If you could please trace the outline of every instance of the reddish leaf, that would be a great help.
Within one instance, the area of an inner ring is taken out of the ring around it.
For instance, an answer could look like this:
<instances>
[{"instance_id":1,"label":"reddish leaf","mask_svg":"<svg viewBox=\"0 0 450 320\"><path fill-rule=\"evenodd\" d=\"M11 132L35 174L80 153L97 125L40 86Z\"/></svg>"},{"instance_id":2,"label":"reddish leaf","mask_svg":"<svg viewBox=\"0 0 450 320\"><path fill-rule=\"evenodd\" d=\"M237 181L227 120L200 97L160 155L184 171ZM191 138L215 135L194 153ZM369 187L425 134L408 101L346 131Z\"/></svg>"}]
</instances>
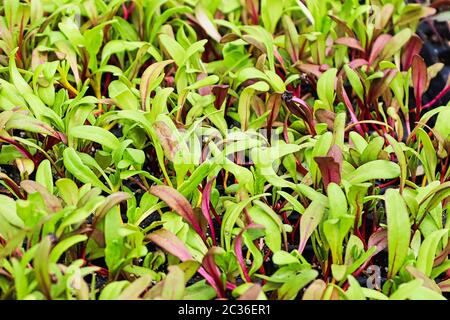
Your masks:
<instances>
[{"instance_id":1,"label":"reddish leaf","mask_svg":"<svg viewBox=\"0 0 450 320\"><path fill-rule=\"evenodd\" d=\"M319 78L322 73L320 70L320 66L319 65L304 63L295 63L294 66L299 70L307 74L310 74L316 77L317 78Z\"/></svg>"},{"instance_id":2,"label":"reddish leaf","mask_svg":"<svg viewBox=\"0 0 450 320\"><path fill-rule=\"evenodd\" d=\"M169 160L173 161L176 154L180 149L180 145L176 139L171 129L167 124L162 121L157 121L153 123L153 127L157 136L166 156Z\"/></svg>"},{"instance_id":3,"label":"reddish leaf","mask_svg":"<svg viewBox=\"0 0 450 320\"><path fill-rule=\"evenodd\" d=\"M195 9L195 16L199 24L209 36L213 39L218 42L220 42L221 38L221 36L217 30L216 27L208 16L206 11L205 10L201 5L197 5Z\"/></svg>"},{"instance_id":4,"label":"reddish leaf","mask_svg":"<svg viewBox=\"0 0 450 320\"><path fill-rule=\"evenodd\" d=\"M384 94L385 91L389 89L390 84L394 78L398 70L396 69L386 69L384 72L384 76L381 78L375 79L372 84L370 88L369 96L372 101L372 102L376 102L380 96Z\"/></svg>"},{"instance_id":5,"label":"reddish leaf","mask_svg":"<svg viewBox=\"0 0 450 320\"><path fill-rule=\"evenodd\" d=\"M153 242L160 247L166 251L179 259L183 262L189 260L194 260L192 256L187 248L184 244L176 235L169 231L165 229L160 229L146 236L147 239ZM197 270L214 289L215 289L220 297L224 291L217 287L216 282L212 276L202 267ZM209 267L209 263L205 264ZM207 254L205 257L209 255Z\"/></svg>"},{"instance_id":6,"label":"reddish leaf","mask_svg":"<svg viewBox=\"0 0 450 320\"><path fill-rule=\"evenodd\" d=\"M376 246L376 251L374 252L372 256L373 256L385 249L388 245L387 234L387 230L385 229L379 229L370 236L368 242L368 248L370 248L374 246Z\"/></svg>"},{"instance_id":7,"label":"reddish leaf","mask_svg":"<svg viewBox=\"0 0 450 320\"><path fill-rule=\"evenodd\" d=\"M416 106L422 106L422 97L426 87L427 81L427 68L425 63L423 59L419 56L415 55L412 62L412 78L414 90L414 94L416 99Z\"/></svg>"},{"instance_id":8,"label":"reddish leaf","mask_svg":"<svg viewBox=\"0 0 450 320\"><path fill-rule=\"evenodd\" d=\"M242 254L242 237L245 231L252 228L253 229L264 229L264 226L256 224L250 224L243 228L235 239L234 248L237 259L242 270L244 274L245 279L247 282L251 282L251 280L246 267L245 261Z\"/></svg>"},{"instance_id":9,"label":"reddish leaf","mask_svg":"<svg viewBox=\"0 0 450 320\"><path fill-rule=\"evenodd\" d=\"M216 245L216 238L215 231L212 219L210 212L210 200L212 185L215 179L215 177L208 181L202 193L202 202L201 206L202 212L204 216L208 222L210 228L211 236L214 245Z\"/></svg>"},{"instance_id":10,"label":"reddish leaf","mask_svg":"<svg viewBox=\"0 0 450 320\"><path fill-rule=\"evenodd\" d=\"M229 86L227 85L214 85L212 88L212 92L213 94L216 98L214 102L214 105L216 109L220 109L220 108L225 100L227 95Z\"/></svg>"},{"instance_id":11,"label":"reddish leaf","mask_svg":"<svg viewBox=\"0 0 450 320\"><path fill-rule=\"evenodd\" d=\"M271 94L267 102L267 109L271 111L269 117L267 121L267 135L269 139L269 143L271 140L273 121L277 118L281 104L281 94L277 93L272 93L274 94Z\"/></svg>"},{"instance_id":12,"label":"reddish leaf","mask_svg":"<svg viewBox=\"0 0 450 320\"><path fill-rule=\"evenodd\" d=\"M274 48L274 55L276 59L277 59L281 66L283 70L286 70L285 67L283 58L276 47L275 45Z\"/></svg>"},{"instance_id":13,"label":"reddish leaf","mask_svg":"<svg viewBox=\"0 0 450 320\"><path fill-rule=\"evenodd\" d=\"M26 199L26 196L22 194L22 193L19 187L15 182L15 181L10 178L5 174L1 172L0 173L0 180L4 180L2 181L21 199Z\"/></svg>"},{"instance_id":14,"label":"reddish leaf","mask_svg":"<svg viewBox=\"0 0 450 320\"><path fill-rule=\"evenodd\" d=\"M176 257L182 261L193 260L192 256L184 244L176 235L169 231L165 229L160 229L146 236L147 239L153 242L160 247L169 253Z\"/></svg>"},{"instance_id":15,"label":"reddish leaf","mask_svg":"<svg viewBox=\"0 0 450 320\"><path fill-rule=\"evenodd\" d=\"M353 69L356 69L364 65L368 65L368 61L364 59L354 59L356 60L352 60L349 64L349 67Z\"/></svg>"},{"instance_id":16,"label":"reddish leaf","mask_svg":"<svg viewBox=\"0 0 450 320\"><path fill-rule=\"evenodd\" d=\"M344 88L342 78L338 76L337 85L337 94L342 97L346 106L348 111L349 111L351 119L353 123L358 123L359 121L357 117L353 107L347 94ZM356 127L358 131L361 135L365 135L360 124L357 124Z\"/></svg>"},{"instance_id":17,"label":"reddish leaf","mask_svg":"<svg viewBox=\"0 0 450 320\"><path fill-rule=\"evenodd\" d=\"M211 94L212 90L212 86L210 85L206 86L205 86L198 89L199 94L203 96ZM197 81L199 81L204 79L207 77L207 73L202 72L197 75Z\"/></svg>"},{"instance_id":18,"label":"reddish leaf","mask_svg":"<svg viewBox=\"0 0 450 320\"><path fill-rule=\"evenodd\" d=\"M125 192L115 192L107 197L103 203L96 211L96 215L95 215L93 224L96 225L97 221L99 221L105 217L108 212L115 206L119 204L120 202L125 201L131 198L130 194L129 194Z\"/></svg>"},{"instance_id":19,"label":"reddish leaf","mask_svg":"<svg viewBox=\"0 0 450 320\"><path fill-rule=\"evenodd\" d=\"M256 283L257 284L254 284L241 295L237 300L257 300L262 290L262 288L260 284Z\"/></svg>"},{"instance_id":20,"label":"reddish leaf","mask_svg":"<svg viewBox=\"0 0 450 320\"><path fill-rule=\"evenodd\" d=\"M334 120L335 122L336 115L334 112L324 109L317 109L315 113L316 119L317 119L319 123L326 123L329 130L333 130Z\"/></svg>"},{"instance_id":21,"label":"reddish leaf","mask_svg":"<svg viewBox=\"0 0 450 320\"><path fill-rule=\"evenodd\" d=\"M299 98L291 96L293 94L287 91L283 93L282 97L286 104L286 105L291 113L304 120L308 127L311 134L316 135L314 124L314 120L311 107L309 107L307 103L303 100Z\"/></svg>"},{"instance_id":22,"label":"reddish leaf","mask_svg":"<svg viewBox=\"0 0 450 320\"><path fill-rule=\"evenodd\" d=\"M447 258L450 252L450 242L448 242L446 246L442 251L442 252L438 254L434 261L433 266L434 267L439 265L444 262Z\"/></svg>"},{"instance_id":23,"label":"reddish leaf","mask_svg":"<svg viewBox=\"0 0 450 320\"><path fill-rule=\"evenodd\" d=\"M414 56L419 54L421 50L423 45L423 41L416 35L414 33L406 45L403 51L401 58L401 63L403 67L403 70L408 70L411 66L413 59Z\"/></svg>"},{"instance_id":24,"label":"reddish leaf","mask_svg":"<svg viewBox=\"0 0 450 320\"><path fill-rule=\"evenodd\" d=\"M12 137L11 138L4 136L0 136L0 141L2 140L13 145L23 156L33 161L35 164L36 166L36 162L32 154L23 146L19 143Z\"/></svg>"},{"instance_id":25,"label":"reddish leaf","mask_svg":"<svg viewBox=\"0 0 450 320\"><path fill-rule=\"evenodd\" d=\"M29 194L35 193L39 193L42 197L48 209L49 209L53 212L56 212L62 209L61 200L52 194L42 185L41 184L31 180L23 180L20 184L21 188L27 192Z\"/></svg>"},{"instance_id":26,"label":"reddish leaf","mask_svg":"<svg viewBox=\"0 0 450 320\"><path fill-rule=\"evenodd\" d=\"M357 39L349 37L342 37L344 38L339 38L335 40L335 43L340 45L344 45L353 49L355 49L362 52L365 52L360 43Z\"/></svg>"},{"instance_id":27,"label":"reddish leaf","mask_svg":"<svg viewBox=\"0 0 450 320\"><path fill-rule=\"evenodd\" d=\"M409 40L412 35L412 31L408 28L404 28L393 36L385 46L379 56L380 60L383 60L387 58L391 57L403 47Z\"/></svg>"},{"instance_id":28,"label":"reddish leaf","mask_svg":"<svg viewBox=\"0 0 450 320\"><path fill-rule=\"evenodd\" d=\"M211 247L208 251L204 257L202 263L204 269L210 276L210 281L211 286L215 289L220 299L221 298L225 297L225 291L224 284L222 280L221 273L215 261L215 255L219 253L224 252L217 247Z\"/></svg>"},{"instance_id":29,"label":"reddish leaf","mask_svg":"<svg viewBox=\"0 0 450 320\"><path fill-rule=\"evenodd\" d=\"M154 186L150 189L150 193L160 198L174 211L184 218L194 229L202 238L205 242L207 240L204 234L201 229L200 224L190 204L186 198L174 188L168 186L158 185L159 186Z\"/></svg>"},{"instance_id":30,"label":"reddish leaf","mask_svg":"<svg viewBox=\"0 0 450 320\"><path fill-rule=\"evenodd\" d=\"M314 158L318 165L321 172L325 191L329 183L333 182L340 185L341 179L341 175L342 163L343 159L342 152L337 145L333 145L328 152L327 156L315 157Z\"/></svg>"},{"instance_id":31,"label":"reddish leaf","mask_svg":"<svg viewBox=\"0 0 450 320\"><path fill-rule=\"evenodd\" d=\"M335 16L331 15L329 17L335 21L340 28L342 28L343 32L345 32L348 36L353 37L355 37L355 35L352 29L352 28L349 27L345 21ZM337 30L335 31L339 31L339 28L338 27Z\"/></svg>"},{"instance_id":32,"label":"reddish leaf","mask_svg":"<svg viewBox=\"0 0 450 320\"><path fill-rule=\"evenodd\" d=\"M227 34L226 34L221 38L220 43L222 44L234 41L241 38L236 34L234 33L229 33Z\"/></svg>"},{"instance_id":33,"label":"reddish leaf","mask_svg":"<svg viewBox=\"0 0 450 320\"><path fill-rule=\"evenodd\" d=\"M154 82L162 73L164 71L164 67L169 64L173 62L173 60L167 60L165 61L157 62L153 64L146 68L146 69L142 75L140 85L140 93L142 106L142 110L146 110L147 102L149 95L149 90L154 89L149 86L155 83Z\"/></svg>"},{"instance_id":34,"label":"reddish leaf","mask_svg":"<svg viewBox=\"0 0 450 320\"><path fill-rule=\"evenodd\" d=\"M375 41L372 46L371 53L370 51L369 62L368 60L369 65L372 65L373 63L382 51L386 45L392 37L391 35L387 34L381 34Z\"/></svg>"}]
</instances>

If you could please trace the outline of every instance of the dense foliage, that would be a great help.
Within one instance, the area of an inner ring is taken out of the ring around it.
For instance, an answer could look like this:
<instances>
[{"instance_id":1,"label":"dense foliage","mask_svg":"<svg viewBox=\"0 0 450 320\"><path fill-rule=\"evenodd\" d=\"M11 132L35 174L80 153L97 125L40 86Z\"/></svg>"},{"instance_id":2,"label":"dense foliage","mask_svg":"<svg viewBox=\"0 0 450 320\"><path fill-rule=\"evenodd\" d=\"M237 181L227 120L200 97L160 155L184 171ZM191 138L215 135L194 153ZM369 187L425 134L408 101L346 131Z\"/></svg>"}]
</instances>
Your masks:
<instances>
[{"instance_id":1,"label":"dense foliage","mask_svg":"<svg viewBox=\"0 0 450 320\"><path fill-rule=\"evenodd\" d=\"M450 103L441 100L449 89L449 82L430 102L423 98L432 80L445 65L440 62L429 65L419 56L424 42L414 33L421 19L445 21L448 16L439 5L408 4L401 0L111 0L3 0L0 11L0 297L4 299L382 299L444 299L450 288L449 234L450 224Z\"/></svg>"}]
</instances>

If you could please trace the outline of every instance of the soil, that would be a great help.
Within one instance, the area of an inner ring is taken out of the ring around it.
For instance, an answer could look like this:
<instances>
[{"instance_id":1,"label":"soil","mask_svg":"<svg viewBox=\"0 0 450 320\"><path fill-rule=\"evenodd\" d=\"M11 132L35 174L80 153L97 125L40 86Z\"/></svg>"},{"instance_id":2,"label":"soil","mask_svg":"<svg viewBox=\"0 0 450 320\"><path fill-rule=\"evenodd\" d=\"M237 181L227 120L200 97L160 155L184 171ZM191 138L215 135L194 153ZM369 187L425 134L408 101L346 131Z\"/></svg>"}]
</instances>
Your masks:
<instances>
[{"instance_id":1,"label":"soil","mask_svg":"<svg viewBox=\"0 0 450 320\"><path fill-rule=\"evenodd\" d=\"M424 44L420 53L428 66L438 63L443 63L444 67L435 78L431 80L428 91L424 95L423 102L426 104L436 97L444 88L450 75L450 28L448 22L440 22L429 19L421 22L418 27L416 32L423 41ZM436 106L445 105L450 99L450 90L434 105Z\"/></svg>"}]
</instances>

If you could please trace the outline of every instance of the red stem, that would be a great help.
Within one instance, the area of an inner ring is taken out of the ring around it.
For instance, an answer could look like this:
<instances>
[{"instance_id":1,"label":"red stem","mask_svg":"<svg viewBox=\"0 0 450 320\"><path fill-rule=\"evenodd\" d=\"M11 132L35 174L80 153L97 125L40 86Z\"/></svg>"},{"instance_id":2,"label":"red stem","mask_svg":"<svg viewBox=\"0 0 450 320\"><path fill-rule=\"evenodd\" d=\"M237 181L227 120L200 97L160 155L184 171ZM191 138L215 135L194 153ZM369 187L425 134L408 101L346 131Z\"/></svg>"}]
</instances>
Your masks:
<instances>
[{"instance_id":1,"label":"red stem","mask_svg":"<svg viewBox=\"0 0 450 320\"><path fill-rule=\"evenodd\" d=\"M434 99L422 107L422 109L426 109L432 106L446 94L450 89L450 85L447 85Z\"/></svg>"}]
</instances>

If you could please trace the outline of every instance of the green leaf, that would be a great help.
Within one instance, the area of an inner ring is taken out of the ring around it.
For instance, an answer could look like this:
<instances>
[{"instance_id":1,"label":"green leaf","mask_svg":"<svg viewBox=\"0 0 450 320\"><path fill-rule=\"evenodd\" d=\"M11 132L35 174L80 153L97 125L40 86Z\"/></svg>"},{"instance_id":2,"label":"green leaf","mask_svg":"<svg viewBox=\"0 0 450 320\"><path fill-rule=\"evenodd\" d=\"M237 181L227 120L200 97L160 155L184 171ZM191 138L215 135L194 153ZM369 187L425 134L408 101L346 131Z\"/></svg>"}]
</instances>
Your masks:
<instances>
[{"instance_id":1,"label":"green leaf","mask_svg":"<svg viewBox=\"0 0 450 320\"><path fill-rule=\"evenodd\" d=\"M49 192L49 193L53 194L53 176L52 174L50 161L48 159L44 159L40 164L36 172L36 182L37 182L44 186Z\"/></svg>"},{"instance_id":2,"label":"green leaf","mask_svg":"<svg viewBox=\"0 0 450 320\"><path fill-rule=\"evenodd\" d=\"M422 163L424 167L425 174L428 180L428 181L432 181L436 180L436 174L437 158L437 154L430 138L426 132L422 128L418 128L416 132L417 140L421 142L423 146L420 154L419 158Z\"/></svg>"},{"instance_id":3,"label":"green leaf","mask_svg":"<svg viewBox=\"0 0 450 320\"><path fill-rule=\"evenodd\" d=\"M268 31L273 34L277 25L277 24L281 17L283 12L284 2L283 0L261 0L261 17L264 25L267 30Z\"/></svg>"},{"instance_id":4,"label":"green leaf","mask_svg":"<svg viewBox=\"0 0 450 320\"><path fill-rule=\"evenodd\" d=\"M109 95L121 109L128 110L139 110L139 104L137 96L133 93L130 87L126 84L119 80L115 80L110 83L108 87L108 91Z\"/></svg>"},{"instance_id":5,"label":"green leaf","mask_svg":"<svg viewBox=\"0 0 450 320\"><path fill-rule=\"evenodd\" d=\"M125 280L120 280L122 281L118 281L112 282L106 285L101 292L99 298L99 300L117 300L117 298L125 287L129 285L129 281Z\"/></svg>"},{"instance_id":6,"label":"green leaf","mask_svg":"<svg viewBox=\"0 0 450 320\"><path fill-rule=\"evenodd\" d=\"M141 106L142 110L149 111L149 106L148 99L152 90L154 90L156 86L160 83L159 78L162 73L163 75L164 67L173 62L173 60L167 60L165 61L157 62L149 66L144 72L141 77L140 88ZM171 90L169 89L168 93L170 94ZM166 90L162 92L167 92L167 90Z\"/></svg>"},{"instance_id":7,"label":"green leaf","mask_svg":"<svg viewBox=\"0 0 450 320\"><path fill-rule=\"evenodd\" d=\"M364 164L349 174L344 178L348 181L353 184L357 184L371 180L376 179L392 179L398 177L400 174L400 167L395 163L385 160L375 160Z\"/></svg>"},{"instance_id":8,"label":"green leaf","mask_svg":"<svg viewBox=\"0 0 450 320\"><path fill-rule=\"evenodd\" d=\"M78 188L75 182L70 179L67 178L63 178L56 181L56 185L58 189L58 191L59 197L63 199L66 204L66 205L70 206L71 205L76 205L78 201Z\"/></svg>"},{"instance_id":9,"label":"green leaf","mask_svg":"<svg viewBox=\"0 0 450 320\"><path fill-rule=\"evenodd\" d=\"M305 269L296 275L290 280L286 282L279 288L278 293L278 299L283 300L294 300L297 296L300 290L313 280L318 276L318 271L310 269Z\"/></svg>"},{"instance_id":10,"label":"green leaf","mask_svg":"<svg viewBox=\"0 0 450 320\"><path fill-rule=\"evenodd\" d=\"M344 64L344 69L348 79L353 89L354 90L361 101L364 101L364 90L360 79L357 73L346 64L345 66Z\"/></svg>"},{"instance_id":11,"label":"green leaf","mask_svg":"<svg viewBox=\"0 0 450 320\"><path fill-rule=\"evenodd\" d=\"M160 42L167 51L171 57L179 67L182 67L184 64L186 53L185 49L174 39L171 37L165 34L161 34L159 37Z\"/></svg>"},{"instance_id":12,"label":"green leaf","mask_svg":"<svg viewBox=\"0 0 450 320\"><path fill-rule=\"evenodd\" d=\"M416 264L417 269L422 272L427 276L430 276L433 266L437 250L441 239L446 235L448 240L449 229L443 229L441 230L437 230L428 235L423 242L420 248L417 259Z\"/></svg>"},{"instance_id":13,"label":"green leaf","mask_svg":"<svg viewBox=\"0 0 450 320\"><path fill-rule=\"evenodd\" d=\"M278 216L276 214L270 215L264 210L260 208L256 207L251 207L248 212L254 223L262 225L265 227L265 237L264 239L266 244L272 252L278 252L281 248L281 232L280 227L282 223Z\"/></svg>"},{"instance_id":14,"label":"green leaf","mask_svg":"<svg viewBox=\"0 0 450 320\"><path fill-rule=\"evenodd\" d=\"M388 189L385 195L385 199L388 233L388 278L393 278L401 268L404 262L408 252L410 237L410 221L408 211L404 199L396 189Z\"/></svg>"},{"instance_id":15,"label":"green leaf","mask_svg":"<svg viewBox=\"0 0 450 320\"><path fill-rule=\"evenodd\" d=\"M277 193L281 195L283 197L293 206L294 210L301 214L303 214L305 210L305 209L302 204L291 195L289 193L282 191L277 191Z\"/></svg>"},{"instance_id":16,"label":"green leaf","mask_svg":"<svg viewBox=\"0 0 450 320\"><path fill-rule=\"evenodd\" d=\"M115 300L137 300L146 289L150 286L153 279L151 278L153 277L148 274L147 274L137 279L127 286Z\"/></svg>"},{"instance_id":17,"label":"green leaf","mask_svg":"<svg viewBox=\"0 0 450 320\"><path fill-rule=\"evenodd\" d=\"M267 76L267 80L270 84L273 90L277 93L283 93L286 89L285 83L283 81L280 76L273 71L269 70L265 70L265 75Z\"/></svg>"},{"instance_id":18,"label":"green leaf","mask_svg":"<svg viewBox=\"0 0 450 320\"><path fill-rule=\"evenodd\" d=\"M350 286L346 292L346 296L351 300L366 300L366 298L361 286L359 283L353 276L349 275L348 277L348 281Z\"/></svg>"},{"instance_id":19,"label":"green leaf","mask_svg":"<svg viewBox=\"0 0 450 320\"><path fill-rule=\"evenodd\" d=\"M52 250L50 254L49 261L51 263L57 263L60 258L69 248L78 243L86 240L89 238L85 235L74 235L59 242Z\"/></svg>"},{"instance_id":20,"label":"green leaf","mask_svg":"<svg viewBox=\"0 0 450 320\"><path fill-rule=\"evenodd\" d=\"M246 131L248 128L250 117L251 107L255 91L260 91L264 92L269 90L269 87L266 82L260 81L252 85L245 88L241 93L238 105L238 112L242 131Z\"/></svg>"},{"instance_id":21,"label":"green leaf","mask_svg":"<svg viewBox=\"0 0 450 320\"><path fill-rule=\"evenodd\" d=\"M450 108L448 107L447 107L442 110L439 113L436 120L435 129L444 139L450 139L450 121L447 120L450 119Z\"/></svg>"},{"instance_id":22,"label":"green leaf","mask_svg":"<svg viewBox=\"0 0 450 320\"><path fill-rule=\"evenodd\" d=\"M360 159L362 163L365 163L371 161L377 160L378 156L381 151L383 147L385 142L383 137L378 136L373 139L370 142L361 155Z\"/></svg>"},{"instance_id":23,"label":"green leaf","mask_svg":"<svg viewBox=\"0 0 450 320\"><path fill-rule=\"evenodd\" d=\"M405 28L399 32L394 35L389 41L383 49L379 57L379 60L385 60L391 57L392 56L404 46L408 41L412 35L412 33L411 29L407 28Z\"/></svg>"},{"instance_id":24,"label":"green leaf","mask_svg":"<svg viewBox=\"0 0 450 320\"><path fill-rule=\"evenodd\" d=\"M83 139L98 143L110 150L114 150L120 148L120 143L116 136L107 130L97 126L92 126L84 125L82 126L78 126L70 129L69 136L74 138Z\"/></svg>"},{"instance_id":25,"label":"green leaf","mask_svg":"<svg viewBox=\"0 0 450 320\"><path fill-rule=\"evenodd\" d=\"M266 195L264 194L260 195L257 195L239 202L239 203L232 206L228 206L223 217L221 229L221 243L228 251L231 247L231 243L232 231L235 224L240 215L246 206L250 204L254 200L260 197Z\"/></svg>"},{"instance_id":26,"label":"green leaf","mask_svg":"<svg viewBox=\"0 0 450 320\"><path fill-rule=\"evenodd\" d=\"M360 154L362 154L367 146L368 144L367 142L361 135L354 131L351 131L349 134L350 141L352 142L355 148L358 152Z\"/></svg>"},{"instance_id":27,"label":"green leaf","mask_svg":"<svg viewBox=\"0 0 450 320\"><path fill-rule=\"evenodd\" d=\"M328 110L333 111L333 107L335 96L335 85L337 70L336 68L331 68L322 74L319 79L317 83L317 93L320 100L324 103Z\"/></svg>"},{"instance_id":28,"label":"green leaf","mask_svg":"<svg viewBox=\"0 0 450 320\"><path fill-rule=\"evenodd\" d=\"M390 135L386 135L386 137L391 145L398 160L398 163L400 167L400 190L402 191L404 188L406 182L407 176L407 164L405 155L403 151L400 143L391 136Z\"/></svg>"},{"instance_id":29,"label":"green leaf","mask_svg":"<svg viewBox=\"0 0 450 320\"><path fill-rule=\"evenodd\" d=\"M162 288L161 298L165 300L179 300L183 298L185 289L184 278L184 273L179 266L169 266L169 272L166 277L164 281L163 290Z\"/></svg>"},{"instance_id":30,"label":"green leaf","mask_svg":"<svg viewBox=\"0 0 450 320\"><path fill-rule=\"evenodd\" d=\"M47 299L51 299L51 287L50 270L49 255L51 247L51 242L49 236L43 238L43 240L39 243L35 254L34 261L34 266L36 274L36 279L38 283L40 288L44 294Z\"/></svg>"},{"instance_id":31,"label":"green leaf","mask_svg":"<svg viewBox=\"0 0 450 320\"><path fill-rule=\"evenodd\" d=\"M120 53L126 51L132 51L138 49L144 45L146 43L142 42L135 41L117 40L112 40L105 44L103 48L101 59L101 65L103 66L107 64L110 57L114 54Z\"/></svg>"},{"instance_id":32,"label":"green leaf","mask_svg":"<svg viewBox=\"0 0 450 320\"><path fill-rule=\"evenodd\" d=\"M318 226L324 214L325 208L321 202L317 201L313 201L308 207L305 211L301 217L300 224L300 240L298 252L302 253L306 245L306 243L314 231Z\"/></svg>"},{"instance_id":33,"label":"green leaf","mask_svg":"<svg viewBox=\"0 0 450 320\"><path fill-rule=\"evenodd\" d=\"M329 205L329 212L328 219L339 218L347 213L348 207L347 200L345 194L339 185L333 182L328 185L327 190Z\"/></svg>"},{"instance_id":34,"label":"green leaf","mask_svg":"<svg viewBox=\"0 0 450 320\"><path fill-rule=\"evenodd\" d=\"M65 168L74 176L79 180L84 183L90 183L108 193L111 193L111 190L104 185L95 174L88 166L84 164L80 157L77 153L73 148L67 147L63 152L63 160Z\"/></svg>"},{"instance_id":35,"label":"green leaf","mask_svg":"<svg viewBox=\"0 0 450 320\"><path fill-rule=\"evenodd\" d=\"M2 219L4 219L11 224L17 227L22 228L24 227L24 224L22 220L17 214L16 204L14 200L14 199L11 198L4 195L0 195L0 206L2 209L0 214L2 217Z\"/></svg>"},{"instance_id":36,"label":"green leaf","mask_svg":"<svg viewBox=\"0 0 450 320\"><path fill-rule=\"evenodd\" d=\"M275 264L279 265L298 264L299 262L299 260L292 255L285 251L281 250L279 250L273 254L272 260Z\"/></svg>"}]
</instances>

